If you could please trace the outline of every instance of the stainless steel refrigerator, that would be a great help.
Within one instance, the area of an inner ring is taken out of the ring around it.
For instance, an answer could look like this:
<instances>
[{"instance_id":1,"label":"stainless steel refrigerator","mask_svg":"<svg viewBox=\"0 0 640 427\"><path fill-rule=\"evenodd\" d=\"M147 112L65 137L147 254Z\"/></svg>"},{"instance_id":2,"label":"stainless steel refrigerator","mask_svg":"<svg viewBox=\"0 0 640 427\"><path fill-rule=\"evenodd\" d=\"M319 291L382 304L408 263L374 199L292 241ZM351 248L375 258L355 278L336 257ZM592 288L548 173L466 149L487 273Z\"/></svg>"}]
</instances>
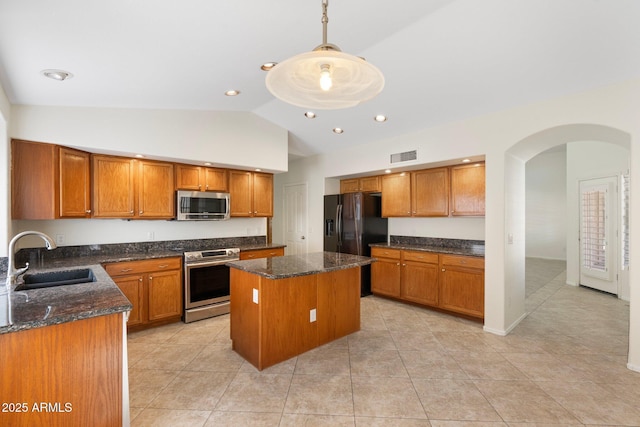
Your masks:
<instances>
[{"instance_id":1,"label":"stainless steel refrigerator","mask_svg":"<svg viewBox=\"0 0 640 427\"><path fill-rule=\"evenodd\" d=\"M370 256L371 251L369 245L371 243L387 242L387 219L381 217L381 193L347 193L338 195L326 195L324 201L324 251L346 253L365 256ZM370 274L370 266L364 266L362 270L361 296L371 295Z\"/></svg>"}]
</instances>

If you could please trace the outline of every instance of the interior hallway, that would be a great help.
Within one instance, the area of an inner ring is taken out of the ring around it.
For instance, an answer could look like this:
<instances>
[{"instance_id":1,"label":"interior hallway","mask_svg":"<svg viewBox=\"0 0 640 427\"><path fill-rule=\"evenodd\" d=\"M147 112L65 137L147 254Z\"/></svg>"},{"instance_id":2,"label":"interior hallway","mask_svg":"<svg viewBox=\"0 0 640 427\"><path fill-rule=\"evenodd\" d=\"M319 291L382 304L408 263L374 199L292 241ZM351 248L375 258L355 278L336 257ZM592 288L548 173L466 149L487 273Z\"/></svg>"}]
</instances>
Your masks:
<instances>
[{"instance_id":1,"label":"interior hallway","mask_svg":"<svg viewBox=\"0 0 640 427\"><path fill-rule=\"evenodd\" d=\"M480 324L376 297L362 298L362 331L259 372L230 349L228 315L186 325L180 323L133 334L129 338L130 385L132 426L445 426L640 425L640 374L626 369L629 304L605 293L565 285L564 263L527 262L527 317L509 336L501 337L483 332Z\"/></svg>"}]
</instances>

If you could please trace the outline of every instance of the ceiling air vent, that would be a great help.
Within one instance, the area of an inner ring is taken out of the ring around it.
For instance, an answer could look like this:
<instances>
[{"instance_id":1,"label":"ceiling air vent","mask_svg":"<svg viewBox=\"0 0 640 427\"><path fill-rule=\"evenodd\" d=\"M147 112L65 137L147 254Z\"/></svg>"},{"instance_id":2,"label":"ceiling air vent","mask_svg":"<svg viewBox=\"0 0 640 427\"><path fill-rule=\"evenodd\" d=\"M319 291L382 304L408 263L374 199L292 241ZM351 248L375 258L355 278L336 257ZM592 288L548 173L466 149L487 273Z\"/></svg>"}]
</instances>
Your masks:
<instances>
[{"instance_id":1,"label":"ceiling air vent","mask_svg":"<svg viewBox=\"0 0 640 427\"><path fill-rule=\"evenodd\" d=\"M411 150L413 151L409 151L400 153L391 154L390 159L390 161L393 165L393 163L404 162L408 161L417 160L417 150Z\"/></svg>"}]
</instances>

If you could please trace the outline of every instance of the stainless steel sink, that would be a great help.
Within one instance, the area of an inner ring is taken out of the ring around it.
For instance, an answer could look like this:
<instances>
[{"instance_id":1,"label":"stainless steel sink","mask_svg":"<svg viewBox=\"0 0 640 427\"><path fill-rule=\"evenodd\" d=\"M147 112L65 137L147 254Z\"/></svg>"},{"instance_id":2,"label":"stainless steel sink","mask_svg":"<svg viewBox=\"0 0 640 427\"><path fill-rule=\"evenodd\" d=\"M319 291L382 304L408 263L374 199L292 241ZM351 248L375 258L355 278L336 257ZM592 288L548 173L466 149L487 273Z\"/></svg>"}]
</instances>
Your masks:
<instances>
[{"instance_id":1,"label":"stainless steel sink","mask_svg":"<svg viewBox=\"0 0 640 427\"><path fill-rule=\"evenodd\" d=\"M57 286L79 284L97 281L91 269L84 268L86 269L80 269L60 271L49 272L30 274L25 274L23 277L24 282L17 286L15 290L20 291L53 287Z\"/></svg>"}]
</instances>

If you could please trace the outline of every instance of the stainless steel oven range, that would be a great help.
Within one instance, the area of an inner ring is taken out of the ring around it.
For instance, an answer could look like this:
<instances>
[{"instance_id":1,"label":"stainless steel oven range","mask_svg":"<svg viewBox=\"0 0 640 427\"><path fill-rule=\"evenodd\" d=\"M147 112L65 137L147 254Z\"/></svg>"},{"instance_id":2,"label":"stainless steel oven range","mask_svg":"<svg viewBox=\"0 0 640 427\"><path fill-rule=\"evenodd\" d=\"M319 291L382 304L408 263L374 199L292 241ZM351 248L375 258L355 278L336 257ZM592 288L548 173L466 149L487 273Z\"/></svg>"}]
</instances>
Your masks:
<instances>
[{"instance_id":1,"label":"stainless steel oven range","mask_svg":"<svg viewBox=\"0 0 640 427\"><path fill-rule=\"evenodd\" d=\"M185 303L184 322L188 323L223 314L229 313L230 302L230 277L229 268L224 263L239 259L240 248L229 248L225 249L217 249L189 252L184 252L184 278L185 290L184 299Z\"/></svg>"}]
</instances>

